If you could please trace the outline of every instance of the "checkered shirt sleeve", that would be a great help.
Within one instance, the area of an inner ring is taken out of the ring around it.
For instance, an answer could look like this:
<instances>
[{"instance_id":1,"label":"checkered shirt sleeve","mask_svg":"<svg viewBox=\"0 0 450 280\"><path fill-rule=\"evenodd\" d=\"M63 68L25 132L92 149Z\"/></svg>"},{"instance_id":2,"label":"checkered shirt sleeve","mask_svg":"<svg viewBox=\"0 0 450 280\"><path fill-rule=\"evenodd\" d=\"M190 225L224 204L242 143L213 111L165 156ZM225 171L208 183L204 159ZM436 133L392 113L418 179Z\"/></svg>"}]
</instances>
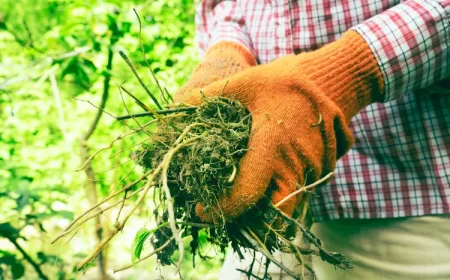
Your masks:
<instances>
[{"instance_id":1,"label":"checkered shirt sleeve","mask_svg":"<svg viewBox=\"0 0 450 280\"><path fill-rule=\"evenodd\" d=\"M344 32L352 28L361 34L373 51L385 79L385 102L372 104L363 109L349 124L355 138L355 143L350 151L338 161L333 177L329 184L322 186L315 191L310 202L311 213L315 221L352 218L365 219L403 217L450 213L450 78L450 36L450 0L347 0L343 1L321 0L314 1L308 0L236 0L230 1L202 0L197 9L197 37L202 53L219 41L231 41L239 43L250 50L262 65L285 55L313 51L340 38Z\"/></svg>"},{"instance_id":2,"label":"checkered shirt sleeve","mask_svg":"<svg viewBox=\"0 0 450 280\"><path fill-rule=\"evenodd\" d=\"M385 102L396 99L414 90L425 88L445 78L450 76L450 0L435 1L431 0L417 0L413 1L406 1L354 27L365 39L368 43L376 57L385 79Z\"/></svg>"},{"instance_id":3,"label":"checkered shirt sleeve","mask_svg":"<svg viewBox=\"0 0 450 280\"><path fill-rule=\"evenodd\" d=\"M254 53L252 47L251 40L246 30L244 15L241 10L236 1L207 0L201 2L196 11L196 34L201 56L203 56L208 48L221 41L229 41L238 43L246 47L250 52Z\"/></svg>"}]
</instances>

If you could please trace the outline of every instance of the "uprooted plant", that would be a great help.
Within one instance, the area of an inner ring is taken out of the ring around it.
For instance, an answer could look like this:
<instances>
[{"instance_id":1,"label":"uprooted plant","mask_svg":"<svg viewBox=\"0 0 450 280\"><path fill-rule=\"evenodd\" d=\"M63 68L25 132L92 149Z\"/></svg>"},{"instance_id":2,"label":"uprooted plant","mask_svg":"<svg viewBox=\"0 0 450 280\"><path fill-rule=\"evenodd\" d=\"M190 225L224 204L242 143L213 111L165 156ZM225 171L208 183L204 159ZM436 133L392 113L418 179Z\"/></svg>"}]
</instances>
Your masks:
<instances>
[{"instance_id":1,"label":"uprooted plant","mask_svg":"<svg viewBox=\"0 0 450 280\"><path fill-rule=\"evenodd\" d=\"M319 239L312 234L301 222L284 214L277 208L290 198L303 192L310 195L313 188L328 180L332 173L309 186L303 186L275 205L267 198L263 198L252 208L238 218L232 221L223 220L215 224L204 223L195 214L195 206L199 203L206 207L218 208L219 198L229 192L238 173L239 161L246 151L251 127L251 115L238 101L219 97L203 99L203 103L197 107L178 106L156 111L139 100L121 85L122 90L135 100L147 112L115 118L118 120L133 119L139 126L115 139L111 144L90 156L81 169L103 151L112 147L116 142L139 133L146 136L146 143L130 152L130 156L144 169L144 174L133 182L113 192L75 219L53 242L65 236L76 234L79 227L95 217L113 208L119 209L115 223L105 237L87 257L78 264L78 269L84 269L93 261L105 245L126 226L127 222L146 201L152 201L152 210L155 227L151 229L142 229L137 232L133 248L133 263L116 270L120 271L155 255L161 265L180 264L183 259L184 249L183 238L191 238L190 247L191 255L203 257L199 246L199 232L206 235L209 243L224 253L229 244L243 258L243 250L251 250L259 252L267 258L266 267L272 262L293 278L298 279L302 277L284 266L273 254L275 250L293 254L304 268L311 270L302 256L317 255L324 261L343 269L351 268L351 262L341 254L327 252ZM157 100L144 85L127 57L121 54L153 101ZM308 247L300 247L293 242L295 235L301 235ZM141 256L144 243L150 243L154 249L147 255ZM139 124L136 119L142 116L151 116L155 118L145 124ZM151 72L160 90L162 99L166 100L167 92L163 90L152 72ZM306 203L300 216L304 217L307 207ZM177 250L179 254L178 260L174 261L174 254ZM252 266L246 273L248 277L252 276ZM157 128L156 132L148 128L156 124ZM126 209L130 210L126 213L121 213Z\"/></svg>"},{"instance_id":2,"label":"uprooted plant","mask_svg":"<svg viewBox=\"0 0 450 280\"><path fill-rule=\"evenodd\" d=\"M206 99L198 108L182 107L171 109L169 114L153 113L158 116L148 123L141 126L138 130L145 130L151 123L158 122L158 131L150 135L151 143L132 152L132 157L145 168L145 174L134 182L111 194L72 222L56 240L72 233L85 222L114 207L119 207L139 193L139 197L134 203L129 212L116 222L108 235L89 256L77 266L80 270L93 260L105 244L122 230L128 220L145 199L153 199L154 205L153 218L156 223L156 228L139 231L134 253L140 262L148 257L140 257L143 243L149 241L155 249L149 255L156 255L160 263L165 265L174 263L172 256L177 249L180 255L178 265L182 259L184 252L183 238L191 237L191 254L202 256L198 251L198 241L199 231L205 231L209 242L224 252L230 242L237 254L242 255L242 250L249 249L260 252L270 261L295 278L301 277L286 267L271 254L276 250L293 253L306 268L310 269L303 261L303 255L317 255L331 264L343 268L351 267L350 263L342 254L326 252L318 238L296 220L284 214L277 208L283 201L273 206L268 199L262 199L256 206L234 221L224 221L216 225L202 223L195 215L195 204L200 203L207 207L217 207L219 197L226 194L231 188L237 172L239 160L246 151L246 145L250 134L251 116L238 101L221 98ZM307 244L311 244L311 248L301 248L293 243L293 238L299 231ZM313 185L301 188L294 195L308 190L329 178L325 178ZM102 209L101 206L124 193L123 198ZM155 188L152 197L148 195L151 188ZM137 132L134 130L116 140ZM115 271L131 267L130 265Z\"/></svg>"}]
</instances>

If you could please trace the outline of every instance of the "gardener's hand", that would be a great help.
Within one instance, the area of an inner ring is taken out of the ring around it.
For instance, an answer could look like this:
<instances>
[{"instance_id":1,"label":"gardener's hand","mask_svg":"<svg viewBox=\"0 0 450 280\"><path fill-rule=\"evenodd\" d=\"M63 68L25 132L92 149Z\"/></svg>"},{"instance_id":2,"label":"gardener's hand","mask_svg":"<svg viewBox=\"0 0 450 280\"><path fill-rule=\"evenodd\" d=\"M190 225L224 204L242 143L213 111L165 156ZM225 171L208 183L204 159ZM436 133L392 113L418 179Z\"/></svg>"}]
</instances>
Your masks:
<instances>
[{"instance_id":1,"label":"gardener's hand","mask_svg":"<svg viewBox=\"0 0 450 280\"><path fill-rule=\"evenodd\" d=\"M241 71L257 64L254 57L245 47L233 42L219 42L207 51L203 60L195 69L190 80L181 88L180 88L176 94L179 98L192 89L202 88L216 81L227 78Z\"/></svg>"},{"instance_id":2,"label":"gardener's hand","mask_svg":"<svg viewBox=\"0 0 450 280\"><path fill-rule=\"evenodd\" d=\"M235 218L256 204L265 193L271 197L274 204L306 184L312 183L334 170L336 160L347 152L353 142L347 123L361 109L374 101L380 100L383 92L383 78L376 61L369 47L359 34L350 30L339 40L313 52L287 56L266 65L253 67L225 80L213 83L201 91L207 96L223 95L230 98L235 98L244 104L252 114L252 135L248 145L249 150L240 162L238 175L229 195L222 197L217 208L205 210L201 205L197 205L197 214L205 221L221 222L219 217L224 216L227 220ZM201 96L198 90L177 99L186 103L197 104L201 102ZM291 215L301 195L283 202L280 208L286 213ZM268 189L269 185L276 185L275 189Z\"/></svg>"}]
</instances>

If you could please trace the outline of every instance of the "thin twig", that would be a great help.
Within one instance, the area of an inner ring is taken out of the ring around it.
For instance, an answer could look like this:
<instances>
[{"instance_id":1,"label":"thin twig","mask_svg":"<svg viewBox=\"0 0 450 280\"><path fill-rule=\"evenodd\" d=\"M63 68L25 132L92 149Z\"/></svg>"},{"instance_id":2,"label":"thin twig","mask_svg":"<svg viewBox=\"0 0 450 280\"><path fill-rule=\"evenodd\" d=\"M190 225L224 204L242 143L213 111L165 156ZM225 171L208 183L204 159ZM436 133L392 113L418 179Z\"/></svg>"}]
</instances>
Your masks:
<instances>
[{"instance_id":1,"label":"thin twig","mask_svg":"<svg viewBox=\"0 0 450 280\"><path fill-rule=\"evenodd\" d=\"M89 104L99 110L106 114L115 119L117 119L114 115L110 113L105 110L103 109L105 108L100 108L100 107L92 103L91 101L77 98L74 97L73 99L77 101L80 101L85 102Z\"/></svg>"},{"instance_id":2,"label":"thin twig","mask_svg":"<svg viewBox=\"0 0 450 280\"><path fill-rule=\"evenodd\" d=\"M132 158L130 158L125 161L118 164L113 165L112 167L108 167L107 169L98 171L100 173L104 173L102 174L115 170L117 170L118 167L126 165L130 163L135 163L135 160Z\"/></svg>"},{"instance_id":3,"label":"thin twig","mask_svg":"<svg viewBox=\"0 0 450 280\"><path fill-rule=\"evenodd\" d=\"M78 223L73 226L62 233L58 236L58 239L64 237L68 235L79 228L81 226L91 219L97 216L102 214L108 210L114 207L123 202L123 200L121 200L103 209L99 209L94 213L90 214L89 216L85 216L81 219L80 219ZM143 188L141 188L131 193L128 197L127 195L127 199L130 198L136 194L143 190Z\"/></svg>"},{"instance_id":4,"label":"thin twig","mask_svg":"<svg viewBox=\"0 0 450 280\"><path fill-rule=\"evenodd\" d=\"M118 151L109 157L109 159L111 159L115 157L125 151L130 149L138 147L142 145L146 142L152 139L148 138L142 141L131 146L129 146L125 148L123 148Z\"/></svg>"},{"instance_id":5,"label":"thin twig","mask_svg":"<svg viewBox=\"0 0 450 280\"><path fill-rule=\"evenodd\" d=\"M141 36L142 26L141 20L136 10L133 7L133 10L138 20L139 24L139 28L138 39L141 49L143 56L149 70L150 70L151 74L159 89L161 93L161 96L164 96L164 92L162 88L151 67L146 56L145 50L143 45Z\"/></svg>"},{"instance_id":6,"label":"thin twig","mask_svg":"<svg viewBox=\"0 0 450 280\"><path fill-rule=\"evenodd\" d=\"M184 245L182 240L179 236L178 229L176 225L173 200L171 196L170 190L168 186L168 180L167 176L168 168L170 164L172 158L176 152L184 146L192 142L197 140L203 136L194 137L186 140L182 144L178 144L190 130L189 129L193 127L193 125L189 125L185 130L180 136L175 143L179 145L174 148L168 151L163 160L163 164L162 173L163 188L165 193L167 204L167 208L170 224L171 229L174 236L178 244L179 252L179 256L178 265L180 265L183 259L184 255Z\"/></svg>"},{"instance_id":7,"label":"thin twig","mask_svg":"<svg viewBox=\"0 0 450 280\"><path fill-rule=\"evenodd\" d=\"M262 247L260 243L248 234L244 229L240 229L241 234L247 239L254 248L257 248L260 253L261 253L268 259L293 278L296 279L300 279L298 275L295 274L286 267L281 263L274 258L267 250Z\"/></svg>"},{"instance_id":8,"label":"thin twig","mask_svg":"<svg viewBox=\"0 0 450 280\"><path fill-rule=\"evenodd\" d=\"M167 93L167 89L165 88L164 87L164 91L161 95L162 98L166 105L171 103L169 101L166 97L165 94L166 91Z\"/></svg>"},{"instance_id":9,"label":"thin twig","mask_svg":"<svg viewBox=\"0 0 450 280\"><path fill-rule=\"evenodd\" d=\"M121 189L111 194L105 198L100 201L100 202L93 206L92 206L82 214L77 217L64 229L63 233L58 236L53 240L52 239L51 244L55 243L58 240L63 236L64 232L68 231L71 228L81 219L95 209L119 194L129 189L144 179L151 174L151 170L147 172L142 176L136 180L134 182L130 183Z\"/></svg>"},{"instance_id":10,"label":"thin twig","mask_svg":"<svg viewBox=\"0 0 450 280\"><path fill-rule=\"evenodd\" d=\"M120 86L122 90L128 94L133 100L135 100L136 103L147 112L153 111L151 109L142 102L129 91L122 85Z\"/></svg>"},{"instance_id":11,"label":"thin twig","mask_svg":"<svg viewBox=\"0 0 450 280\"><path fill-rule=\"evenodd\" d=\"M120 135L115 139L106 147L100 149L93 154L83 163L81 167L75 170L76 171L80 171L84 169L87 164L91 161L101 152L105 150L111 149L115 142L119 141L128 136L143 130L143 129L152 124L156 122L157 120L156 121L155 119L148 122L143 125L140 125L139 128L134 129L131 131L124 134ZM186 116L183 114L174 114L172 115L164 116L164 118L173 118ZM83 101L85 100L80 100Z\"/></svg>"},{"instance_id":12,"label":"thin twig","mask_svg":"<svg viewBox=\"0 0 450 280\"><path fill-rule=\"evenodd\" d=\"M304 278L304 270L305 266L313 275L315 273L314 272L310 266L304 262L303 258L303 254L308 255L314 254L319 256L319 252L313 250L308 248L308 249L301 248L297 246L292 242L287 239L282 235L279 233L268 224L264 222L265 226L271 230L284 244L289 246L291 250L293 250L294 255L299 262L302 266L302 270L301 275L302 273L302 278Z\"/></svg>"},{"instance_id":13,"label":"thin twig","mask_svg":"<svg viewBox=\"0 0 450 280\"><path fill-rule=\"evenodd\" d=\"M120 135L115 139L106 147L102 148L98 150L88 158L86 160L79 169L75 170L78 171L80 171L84 169L88 163L89 164L100 152L110 149L111 149L115 142L116 142L123 139L124 138L137 132L150 125L151 124L156 122L156 120L151 120L151 121L143 125L138 128L124 134Z\"/></svg>"},{"instance_id":14,"label":"thin twig","mask_svg":"<svg viewBox=\"0 0 450 280\"><path fill-rule=\"evenodd\" d=\"M173 102L174 101L171 95L166 88L164 90L169 99Z\"/></svg>"},{"instance_id":15,"label":"thin twig","mask_svg":"<svg viewBox=\"0 0 450 280\"><path fill-rule=\"evenodd\" d=\"M135 68L127 56L121 51L119 51L120 56L121 56L130 68L135 76L138 80L141 85L152 100L159 109L162 109L162 106L161 106L156 98L149 90L145 85L139 76Z\"/></svg>"},{"instance_id":16,"label":"thin twig","mask_svg":"<svg viewBox=\"0 0 450 280\"><path fill-rule=\"evenodd\" d=\"M294 250L294 255L302 266L302 278L305 278L304 272L304 268L306 268L312 275L314 280L316 276L314 271L311 266L306 263L303 258L303 254L304 254L298 247L293 244L291 248Z\"/></svg>"},{"instance_id":17,"label":"thin twig","mask_svg":"<svg viewBox=\"0 0 450 280\"><path fill-rule=\"evenodd\" d=\"M123 82L122 82L119 87L119 95L120 93L121 100L123 104L125 109L130 116L130 112L127 105L126 105L122 92L122 86L121 86ZM151 136L149 133L142 129L142 127L140 123L134 118L133 117L134 122L141 128L141 132L142 131L148 135ZM155 115L156 119L161 120L161 117L159 115ZM153 112L154 112L150 107L149 109Z\"/></svg>"},{"instance_id":18,"label":"thin twig","mask_svg":"<svg viewBox=\"0 0 450 280\"><path fill-rule=\"evenodd\" d=\"M115 222L117 223L119 221L120 215L122 211L125 204L126 199L128 198L127 196L128 190L124 192L124 196L121 202L122 202L117 215L116 220Z\"/></svg>"},{"instance_id":19,"label":"thin twig","mask_svg":"<svg viewBox=\"0 0 450 280\"><path fill-rule=\"evenodd\" d=\"M353 267L350 260L347 259L344 255L337 253L330 253L325 250L320 240L310 231L304 228L297 220L290 217L283 212L278 208L273 205L270 207L277 212L281 217L287 221L296 225L298 229L302 232L304 240L313 245L319 250L319 254L321 259L331 264L336 265L343 269L349 269Z\"/></svg>"},{"instance_id":20,"label":"thin twig","mask_svg":"<svg viewBox=\"0 0 450 280\"><path fill-rule=\"evenodd\" d=\"M284 203L288 200L297 195L300 193L313 188L321 184L329 179L333 174L333 172L331 172L319 180L305 187L303 187L293 192L274 205L276 207L278 207Z\"/></svg>"},{"instance_id":21,"label":"thin twig","mask_svg":"<svg viewBox=\"0 0 450 280\"><path fill-rule=\"evenodd\" d=\"M159 165L153 172L149 178L143 190L143 192L138 199L133 205L132 209L130 211L120 222L116 223L105 239L102 240L96 247L93 252L82 260L77 266L78 271L81 269L99 254L104 246L109 243L110 240L120 231L121 231L128 220L142 202L144 199L148 191L153 185L152 183L156 175L161 171L162 165Z\"/></svg>"},{"instance_id":22,"label":"thin twig","mask_svg":"<svg viewBox=\"0 0 450 280\"><path fill-rule=\"evenodd\" d=\"M136 161L136 165L121 179L120 178L120 182L125 182L125 181L128 177L129 176L130 176L137 166L141 163L144 158L146 154L147 153L141 153L139 157L135 157Z\"/></svg>"},{"instance_id":23,"label":"thin twig","mask_svg":"<svg viewBox=\"0 0 450 280\"><path fill-rule=\"evenodd\" d=\"M196 107L179 107L181 108L176 108L153 111L157 114L160 115L170 114L172 113L183 112L192 112L196 110L198 108ZM139 113L128 115L127 115L116 117L117 120L124 120L128 119L135 118L150 116L154 116L154 113L152 112L142 112L144 113Z\"/></svg>"},{"instance_id":24,"label":"thin twig","mask_svg":"<svg viewBox=\"0 0 450 280\"><path fill-rule=\"evenodd\" d=\"M74 232L70 238L66 241L65 245L68 245L76 235L78 232L78 230Z\"/></svg>"},{"instance_id":25,"label":"thin twig","mask_svg":"<svg viewBox=\"0 0 450 280\"><path fill-rule=\"evenodd\" d=\"M147 255L143 257L138 260L133 264L128 265L115 270L114 269L114 273L125 270L134 266L134 265L139 263L149 258L154 255L163 250L168 246L169 246L171 242L175 239L175 236L173 236L167 240L162 246L156 249Z\"/></svg>"},{"instance_id":26,"label":"thin twig","mask_svg":"<svg viewBox=\"0 0 450 280\"><path fill-rule=\"evenodd\" d=\"M166 198L168 203L169 220L171 229L179 248L180 255L179 264L182 261L184 253L184 245L177 228L173 208L173 202L167 185L167 169L171 159L173 156L179 149L203 136L194 137L186 140L182 143L180 143L192 127L197 126L208 126L200 123L193 123L186 128L185 130L174 143L176 146L167 153L162 163L157 166L148 178L147 182L143 189L143 192L134 204L131 210L121 221L116 223L108 235L108 237L104 239L99 243L91 254L86 257L77 265L77 269L80 270L100 253L103 247L120 231L121 231L128 220L142 202L149 190L153 186L153 182L156 176L162 171L166 176L162 175L163 179L163 186L165 189Z\"/></svg>"}]
</instances>

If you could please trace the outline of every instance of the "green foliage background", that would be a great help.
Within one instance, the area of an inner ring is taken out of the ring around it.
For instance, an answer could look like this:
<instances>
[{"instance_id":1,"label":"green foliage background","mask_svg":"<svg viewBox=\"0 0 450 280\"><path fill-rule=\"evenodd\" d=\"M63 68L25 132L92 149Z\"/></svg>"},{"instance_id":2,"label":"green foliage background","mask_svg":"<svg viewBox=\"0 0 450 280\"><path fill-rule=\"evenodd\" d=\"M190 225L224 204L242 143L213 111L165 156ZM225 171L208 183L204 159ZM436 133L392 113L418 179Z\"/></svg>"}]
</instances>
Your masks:
<instances>
[{"instance_id":1,"label":"green foliage background","mask_svg":"<svg viewBox=\"0 0 450 280\"><path fill-rule=\"evenodd\" d=\"M0 279L40 279L38 268L48 279L98 279L96 268L91 268L84 274L74 271L75 264L95 246L93 223L83 227L71 241L63 240L52 246L50 242L70 220L88 207L85 176L83 172L74 172L80 165L80 140L87 131L97 112L96 106L101 102L105 77L112 76L105 110L116 116L127 114L127 110L134 112L143 111L129 98L120 96L119 87L121 83L149 106L154 106L118 53L121 49L132 60L142 78L152 92L158 92L149 71L139 44L139 24L132 8L136 9L142 21L142 41L146 58L163 86L172 93L186 81L198 61L194 38L194 14L195 4L191 1L167 0L137 1L51 0L5 0L0 2ZM144 208L107 250L108 259L107 268L112 279L155 279L162 275L167 279L177 279L174 269L163 267L161 272L153 259L124 272L112 275L112 270L131 261L131 246L135 233L147 223L151 216ZM101 155L92 165L96 172L95 185L100 197L136 178L139 174L127 151L110 158L122 149L138 143L138 138L127 139ZM104 113L87 144L91 153L107 145L116 137L130 129ZM185 279L214 278L219 263L212 261L197 264L196 271L192 269L190 256L186 256L187 260L181 270ZM112 55L112 62L108 70L108 55ZM111 220L112 214L104 214L105 220ZM33 261L37 267L33 267L25 255Z\"/></svg>"}]
</instances>

